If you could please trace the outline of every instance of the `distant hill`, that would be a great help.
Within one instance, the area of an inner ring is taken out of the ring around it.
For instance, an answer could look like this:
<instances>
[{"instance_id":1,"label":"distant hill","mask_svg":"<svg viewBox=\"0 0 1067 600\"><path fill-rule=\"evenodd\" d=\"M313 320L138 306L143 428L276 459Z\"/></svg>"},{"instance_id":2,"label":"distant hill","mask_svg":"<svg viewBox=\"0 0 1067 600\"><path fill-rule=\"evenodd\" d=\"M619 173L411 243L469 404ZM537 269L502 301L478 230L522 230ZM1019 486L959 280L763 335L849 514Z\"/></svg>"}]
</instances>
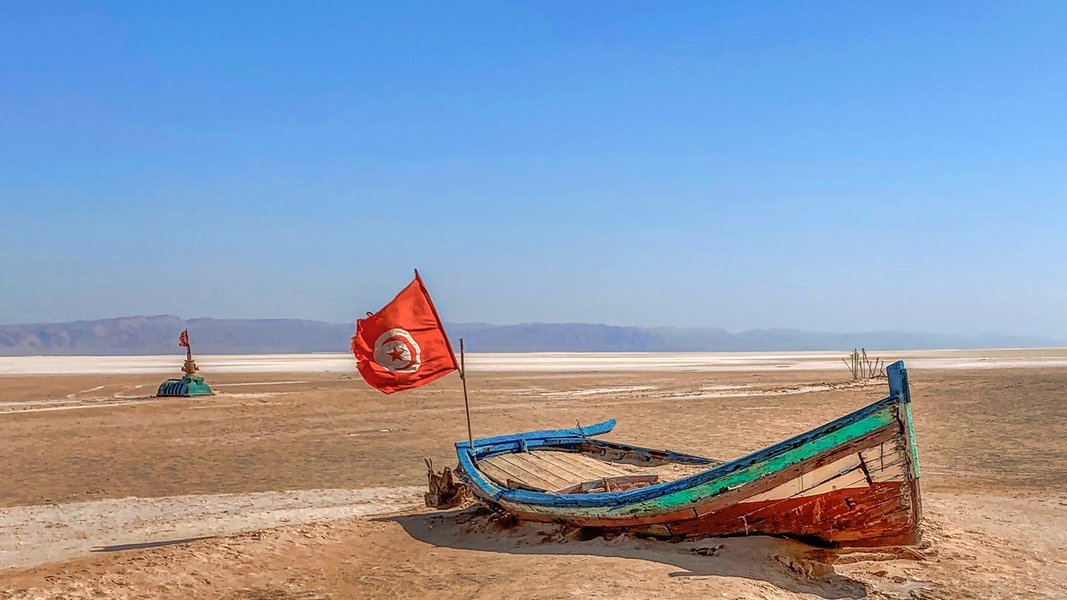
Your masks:
<instances>
[{"instance_id":1,"label":"distant hill","mask_svg":"<svg viewBox=\"0 0 1067 600\"><path fill-rule=\"evenodd\" d=\"M493 352L571 351L622 352L705 352L845 350L862 347L870 349L905 349L1059 347L1067 346L1067 341L1050 338L986 334L972 336L886 331L851 333L830 333L785 329L763 329L732 333L720 328L627 327L586 324L534 324L512 325L458 324L446 325L451 337L465 337L466 347L472 351Z\"/></svg>"},{"instance_id":2,"label":"distant hill","mask_svg":"<svg viewBox=\"0 0 1067 600\"><path fill-rule=\"evenodd\" d=\"M857 333L828 333L783 329L756 330L732 333L720 328L650 328L584 324L543 324L495 325L472 323L445 324L451 338L464 337L467 350L474 352L584 351L607 352L848 350L859 347L872 349L998 348L1011 347L1067 347L1067 340L990 334L967 336L884 331ZM336 324L317 321L286 319L187 319L167 315L143 316L49 324L0 325L0 356L43 355L134 355L178 353L177 335L188 327L195 352L202 354L223 354L347 352L355 324Z\"/></svg>"}]
</instances>

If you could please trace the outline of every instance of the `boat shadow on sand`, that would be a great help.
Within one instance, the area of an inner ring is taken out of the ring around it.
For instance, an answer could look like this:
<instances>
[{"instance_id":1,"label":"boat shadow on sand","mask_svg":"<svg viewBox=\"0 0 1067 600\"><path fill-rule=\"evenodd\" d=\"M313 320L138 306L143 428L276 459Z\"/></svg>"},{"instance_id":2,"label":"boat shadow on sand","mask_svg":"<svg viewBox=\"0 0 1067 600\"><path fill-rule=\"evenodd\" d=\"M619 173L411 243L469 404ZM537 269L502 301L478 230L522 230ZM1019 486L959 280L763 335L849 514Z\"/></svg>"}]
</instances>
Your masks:
<instances>
[{"instance_id":1,"label":"boat shadow on sand","mask_svg":"<svg viewBox=\"0 0 1067 600\"><path fill-rule=\"evenodd\" d=\"M595 536L580 529L568 529L559 525L544 523L523 523L495 514L480 505L469 508L438 512L394 515L374 520L397 523L413 538L439 547L527 555L588 555L658 562L676 567L681 570L669 573L669 577L727 577L763 581L790 592L811 594L827 598L865 598L869 590L863 584L838 574L830 563L819 558L827 556L827 551L793 540L762 536L711 538L696 541L674 542L640 538L625 534Z\"/></svg>"}]
</instances>

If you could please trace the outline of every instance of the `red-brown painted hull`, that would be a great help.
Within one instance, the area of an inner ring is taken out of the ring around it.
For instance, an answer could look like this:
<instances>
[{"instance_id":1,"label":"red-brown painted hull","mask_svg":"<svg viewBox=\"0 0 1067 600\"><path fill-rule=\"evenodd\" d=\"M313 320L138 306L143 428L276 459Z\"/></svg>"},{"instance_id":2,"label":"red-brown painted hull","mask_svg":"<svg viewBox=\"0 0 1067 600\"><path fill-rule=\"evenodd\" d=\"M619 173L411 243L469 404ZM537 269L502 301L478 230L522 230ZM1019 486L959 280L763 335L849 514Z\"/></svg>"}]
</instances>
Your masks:
<instances>
[{"instance_id":1,"label":"red-brown painted hull","mask_svg":"<svg viewBox=\"0 0 1067 600\"><path fill-rule=\"evenodd\" d=\"M919 544L920 540L918 497L918 479L907 482L882 482L863 488L849 488L812 496L755 502L742 502L702 516L697 516L693 509L657 516L653 519L604 520L600 519L569 519L567 523L593 530L616 531L624 529L635 533L663 538L700 538L713 536L760 535L788 536L833 546L870 547ZM545 515L528 513L516 515L521 519L540 521L553 521Z\"/></svg>"},{"instance_id":2,"label":"red-brown painted hull","mask_svg":"<svg viewBox=\"0 0 1067 600\"><path fill-rule=\"evenodd\" d=\"M869 487L844 489L807 497L741 503L701 517L664 524L672 536L696 537L759 534L784 535L817 540L833 545L866 546L907 545L918 543L920 535L913 509L913 497L917 492L917 481L911 484L900 482L875 483Z\"/></svg>"}]
</instances>

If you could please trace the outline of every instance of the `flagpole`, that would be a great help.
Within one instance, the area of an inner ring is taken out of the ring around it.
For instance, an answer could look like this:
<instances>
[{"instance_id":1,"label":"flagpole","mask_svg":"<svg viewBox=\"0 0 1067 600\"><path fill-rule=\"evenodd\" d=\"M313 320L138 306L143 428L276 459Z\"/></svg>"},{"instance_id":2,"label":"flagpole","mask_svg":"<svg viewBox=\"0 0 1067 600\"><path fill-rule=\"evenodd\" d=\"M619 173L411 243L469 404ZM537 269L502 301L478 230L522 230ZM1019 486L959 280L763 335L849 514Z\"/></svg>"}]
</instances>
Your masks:
<instances>
[{"instance_id":1,"label":"flagpole","mask_svg":"<svg viewBox=\"0 0 1067 600\"><path fill-rule=\"evenodd\" d=\"M471 424L467 386L465 376L465 363L464 342L463 337L459 338L460 346L460 360L461 364L460 375L463 387L464 399L466 416L466 420L468 432L468 438L473 451L473 440Z\"/></svg>"},{"instance_id":2,"label":"flagpole","mask_svg":"<svg viewBox=\"0 0 1067 600\"><path fill-rule=\"evenodd\" d=\"M465 366L464 343L463 338L460 338L460 362L459 371L463 387L465 409L468 434L468 440L473 450L473 439L470 415L468 394L465 373ZM455 354L436 308L431 300L419 273L417 268L414 269L414 277L419 283L425 295L439 327L444 335L444 341L455 362Z\"/></svg>"}]
</instances>

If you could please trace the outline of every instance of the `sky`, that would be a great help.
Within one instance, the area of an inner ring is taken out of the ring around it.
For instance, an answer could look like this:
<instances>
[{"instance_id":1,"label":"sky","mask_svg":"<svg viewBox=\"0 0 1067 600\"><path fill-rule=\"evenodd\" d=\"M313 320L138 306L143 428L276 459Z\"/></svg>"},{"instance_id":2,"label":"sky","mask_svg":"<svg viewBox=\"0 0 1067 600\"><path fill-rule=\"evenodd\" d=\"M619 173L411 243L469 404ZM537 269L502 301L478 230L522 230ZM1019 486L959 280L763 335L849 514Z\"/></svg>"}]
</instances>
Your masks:
<instances>
[{"instance_id":1,"label":"sky","mask_svg":"<svg viewBox=\"0 0 1067 600\"><path fill-rule=\"evenodd\" d=\"M0 323L31 323L157 314L225 318L302 318L346 323L387 303L419 269L446 322L577 322L645 326L706 326L740 330L777 327L838 332L893 330L966 334L989 333L1067 337L1067 2L533 2L97 3L8 1L0 4Z\"/></svg>"}]
</instances>

